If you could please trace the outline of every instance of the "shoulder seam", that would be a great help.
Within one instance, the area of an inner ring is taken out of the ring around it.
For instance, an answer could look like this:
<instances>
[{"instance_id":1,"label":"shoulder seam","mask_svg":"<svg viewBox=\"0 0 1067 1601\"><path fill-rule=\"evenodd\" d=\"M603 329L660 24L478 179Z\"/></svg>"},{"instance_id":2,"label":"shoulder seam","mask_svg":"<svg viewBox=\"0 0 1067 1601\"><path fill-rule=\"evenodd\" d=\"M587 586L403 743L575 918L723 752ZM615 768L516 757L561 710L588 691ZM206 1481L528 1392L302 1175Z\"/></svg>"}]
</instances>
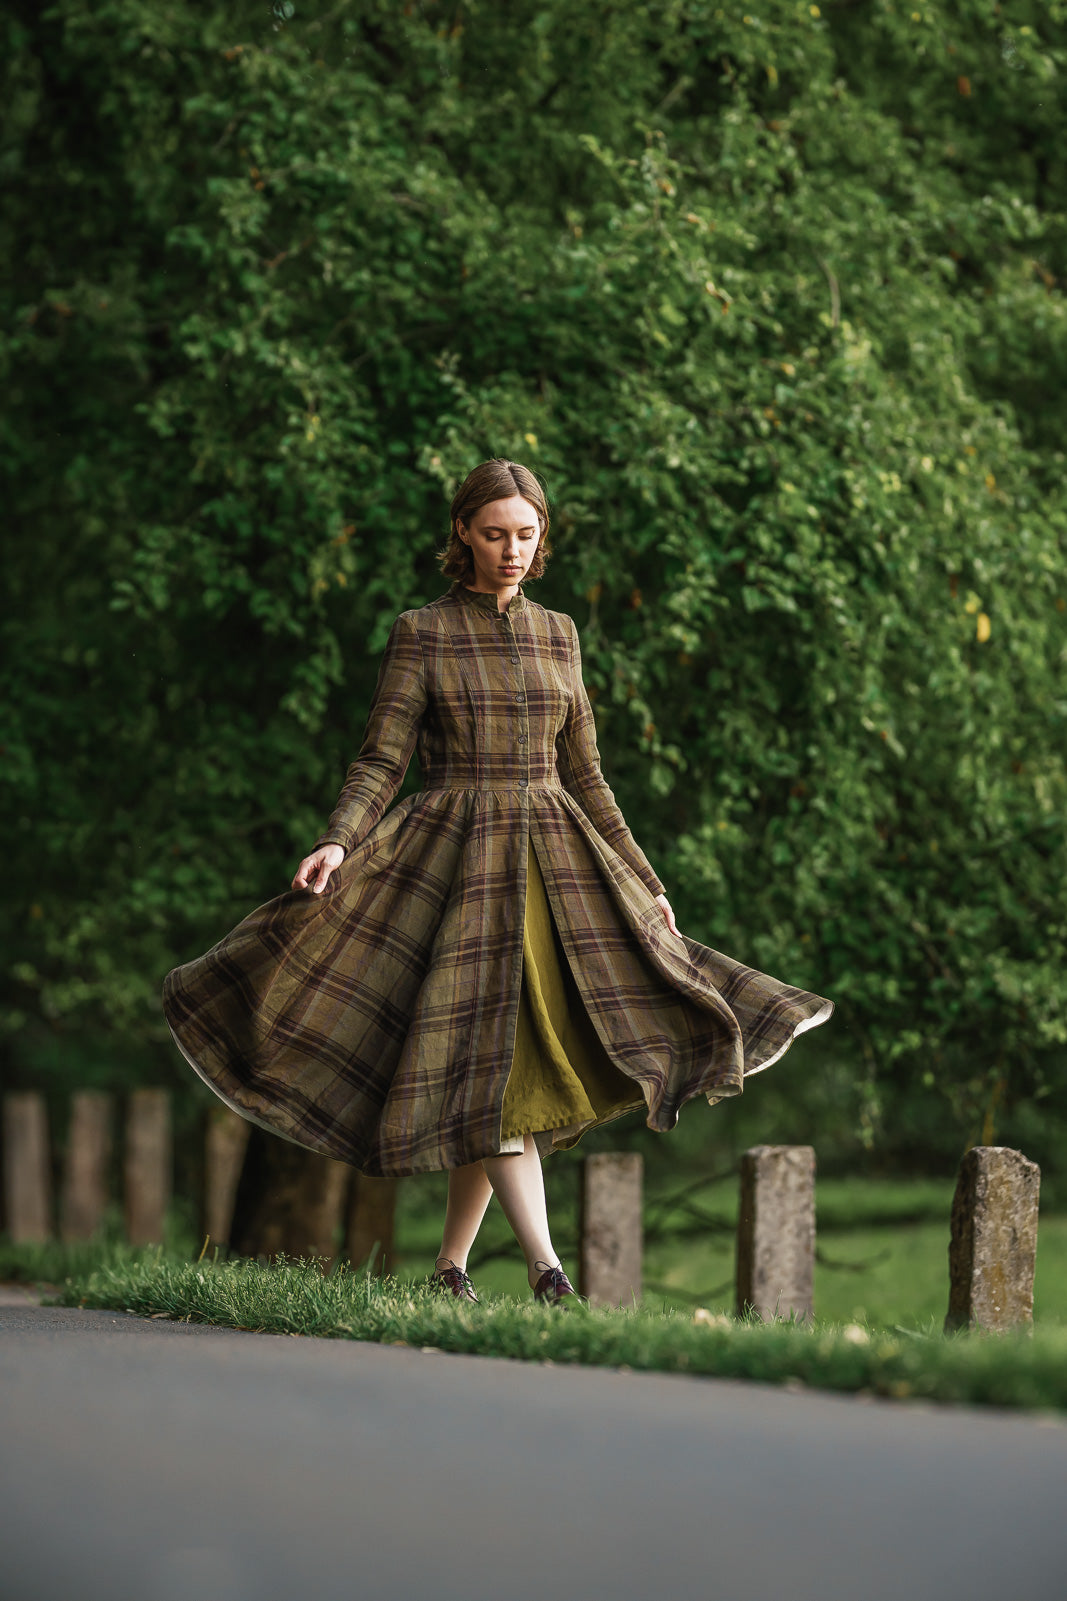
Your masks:
<instances>
[{"instance_id":1,"label":"shoulder seam","mask_svg":"<svg viewBox=\"0 0 1067 1601\"><path fill-rule=\"evenodd\" d=\"M529 605L538 609L544 617L554 622L558 621L563 625L565 632L568 627L573 630L575 626L573 619L570 614L545 607L538 602L528 601Z\"/></svg>"},{"instance_id":2,"label":"shoulder seam","mask_svg":"<svg viewBox=\"0 0 1067 1601\"><path fill-rule=\"evenodd\" d=\"M425 662L421 634L414 620L418 609L412 609L399 615L401 620L405 621L416 639L419 651L420 661L420 675L425 678Z\"/></svg>"}]
</instances>

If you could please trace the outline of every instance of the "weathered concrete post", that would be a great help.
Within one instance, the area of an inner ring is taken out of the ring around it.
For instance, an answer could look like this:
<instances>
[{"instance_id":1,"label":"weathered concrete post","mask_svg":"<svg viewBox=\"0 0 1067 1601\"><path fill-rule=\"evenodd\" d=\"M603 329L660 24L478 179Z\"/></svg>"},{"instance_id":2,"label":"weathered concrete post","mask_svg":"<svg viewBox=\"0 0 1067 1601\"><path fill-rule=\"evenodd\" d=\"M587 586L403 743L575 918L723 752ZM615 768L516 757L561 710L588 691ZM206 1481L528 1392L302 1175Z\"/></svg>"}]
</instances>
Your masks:
<instances>
[{"instance_id":1,"label":"weathered concrete post","mask_svg":"<svg viewBox=\"0 0 1067 1601\"><path fill-rule=\"evenodd\" d=\"M125 1217L127 1238L135 1246L162 1242L172 1183L172 1161L169 1093L161 1089L137 1089L131 1094L126 1116L124 1178Z\"/></svg>"},{"instance_id":2,"label":"weathered concrete post","mask_svg":"<svg viewBox=\"0 0 1067 1601\"><path fill-rule=\"evenodd\" d=\"M229 1243L236 1191L252 1126L247 1120L220 1103L208 1110L205 1137L203 1229L211 1246Z\"/></svg>"},{"instance_id":3,"label":"weathered concrete post","mask_svg":"<svg viewBox=\"0 0 1067 1601\"><path fill-rule=\"evenodd\" d=\"M781 1317L812 1318L813 1312L815 1229L815 1154L812 1147L760 1145L745 1151L741 1161L741 1187L737 1250L736 1308L739 1316L749 1307L765 1320Z\"/></svg>"},{"instance_id":4,"label":"weathered concrete post","mask_svg":"<svg viewBox=\"0 0 1067 1601\"><path fill-rule=\"evenodd\" d=\"M1040 1168L1015 1149L979 1146L968 1151L962 1160L952 1208L949 1251L950 1291L945 1331L965 1327L997 1332L1032 1323L1033 1291L1037 1236Z\"/></svg>"},{"instance_id":5,"label":"weathered concrete post","mask_svg":"<svg viewBox=\"0 0 1067 1601\"><path fill-rule=\"evenodd\" d=\"M66 1147L60 1210L60 1233L65 1241L91 1239L101 1225L109 1199L109 1167L111 1152L111 1097L100 1092L82 1091L72 1096Z\"/></svg>"},{"instance_id":6,"label":"weathered concrete post","mask_svg":"<svg viewBox=\"0 0 1067 1601\"><path fill-rule=\"evenodd\" d=\"M47 1112L43 1096L34 1092L8 1093L4 1098L4 1199L7 1232L15 1243L32 1243L46 1240L51 1235L51 1175Z\"/></svg>"},{"instance_id":7,"label":"weathered concrete post","mask_svg":"<svg viewBox=\"0 0 1067 1601\"><path fill-rule=\"evenodd\" d=\"M629 1305L642 1296L643 1221L642 1216L643 1161L639 1153L603 1153L587 1156L583 1165L580 1214L579 1289L592 1305L613 1306Z\"/></svg>"},{"instance_id":8,"label":"weathered concrete post","mask_svg":"<svg viewBox=\"0 0 1067 1601\"><path fill-rule=\"evenodd\" d=\"M354 1268L363 1268L369 1263L371 1272L380 1275L391 1273L393 1264L395 1213L398 1180L391 1178L374 1177L354 1172L350 1186L345 1231L344 1254Z\"/></svg>"}]
</instances>

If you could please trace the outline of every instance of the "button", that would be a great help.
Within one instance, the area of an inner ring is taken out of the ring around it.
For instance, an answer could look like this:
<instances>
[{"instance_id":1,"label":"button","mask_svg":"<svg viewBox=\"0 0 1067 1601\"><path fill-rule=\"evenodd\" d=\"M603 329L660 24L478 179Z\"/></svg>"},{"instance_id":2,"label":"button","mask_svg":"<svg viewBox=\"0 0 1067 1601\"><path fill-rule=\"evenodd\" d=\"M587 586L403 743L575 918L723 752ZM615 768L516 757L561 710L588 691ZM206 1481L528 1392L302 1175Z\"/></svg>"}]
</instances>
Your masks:
<instances>
[{"instance_id":1,"label":"button","mask_svg":"<svg viewBox=\"0 0 1067 1601\"><path fill-rule=\"evenodd\" d=\"M522 692L516 693L515 699L517 703L524 703L526 699L526 695Z\"/></svg>"},{"instance_id":2,"label":"button","mask_svg":"<svg viewBox=\"0 0 1067 1601\"><path fill-rule=\"evenodd\" d=\"M522 778L517 781L520 788L525 788L529 786L529 780L525 778Z\"/></svg>"},{"instance_id":3,"label":"button","mask_svg":"<svg viewBox=\"0 0 1067 1601\"><path fill-rule=\"evenodd\" d=\"M518 734L518 744L523 745L527 743L527 734Z\"/></svg>"},{"instance_id":4,"label":"button","mask_svg":"<svg viewBox=\"0 0 1067 1601\"><path fill-rule=\"evenodd\" d=\"M517 655L512 655L510 658L511 663L515 665L520 665L520 657Z\"/></svg>"}]
</instances>

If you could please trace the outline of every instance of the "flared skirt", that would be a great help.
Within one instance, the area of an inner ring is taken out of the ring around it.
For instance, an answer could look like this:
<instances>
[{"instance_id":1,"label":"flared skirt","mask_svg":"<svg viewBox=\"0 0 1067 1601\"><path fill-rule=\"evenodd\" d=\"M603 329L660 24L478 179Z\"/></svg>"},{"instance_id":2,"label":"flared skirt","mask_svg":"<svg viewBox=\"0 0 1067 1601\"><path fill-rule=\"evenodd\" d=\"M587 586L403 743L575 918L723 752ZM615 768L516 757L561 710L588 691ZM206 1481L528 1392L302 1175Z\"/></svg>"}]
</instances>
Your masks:
<instances>
[{"instance_id":1,"label":"flared skirt","mask_svg":"<svg viewBox=\"0 0 1067 1601\"><path fill-rule=\"evenodd\" d=\"M395 806L347 856L322 894L289 890L254 910L210 950L166 975L163 1008L180 1050L218 1096L252 1122L370 1174L398 1176L466 1165L534 1134L541 1149L573 1144L584 1130L632 1108L657 1132L672 1129L684 1104L698 1095L713 1103L742 1091L743 1081L778 1060L798 1034L829 1019L833 1004L667 929L655 897L596 830L567 790L547 786L518 790L423 790Z\"/></svg>"}]
</instances>

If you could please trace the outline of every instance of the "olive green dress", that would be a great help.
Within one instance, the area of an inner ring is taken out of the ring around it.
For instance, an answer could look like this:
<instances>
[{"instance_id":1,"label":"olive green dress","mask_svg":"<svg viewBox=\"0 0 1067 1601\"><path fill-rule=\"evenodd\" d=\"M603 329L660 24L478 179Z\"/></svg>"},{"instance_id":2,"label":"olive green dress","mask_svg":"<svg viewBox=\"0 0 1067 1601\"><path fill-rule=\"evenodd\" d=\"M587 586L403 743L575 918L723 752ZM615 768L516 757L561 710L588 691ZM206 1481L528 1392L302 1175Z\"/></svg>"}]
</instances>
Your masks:
<instances>
[{"instance_id":1,"label":"olive green dress","mask_svg":"<svg viewBox=\"0 0 1067 1601\"><path fill-rule=\"evenodd\" d=\"M599 1038L576 986L554 920L532 838L529 847L523 946L523 972L512 1064L504 1093L501 1127L501 1152L522 1149L525 1134L534 1133L541 1154L573 1145L589 1127L646 1106L638 1085L613 1064Z\"/></svg>"}]
</instances>

